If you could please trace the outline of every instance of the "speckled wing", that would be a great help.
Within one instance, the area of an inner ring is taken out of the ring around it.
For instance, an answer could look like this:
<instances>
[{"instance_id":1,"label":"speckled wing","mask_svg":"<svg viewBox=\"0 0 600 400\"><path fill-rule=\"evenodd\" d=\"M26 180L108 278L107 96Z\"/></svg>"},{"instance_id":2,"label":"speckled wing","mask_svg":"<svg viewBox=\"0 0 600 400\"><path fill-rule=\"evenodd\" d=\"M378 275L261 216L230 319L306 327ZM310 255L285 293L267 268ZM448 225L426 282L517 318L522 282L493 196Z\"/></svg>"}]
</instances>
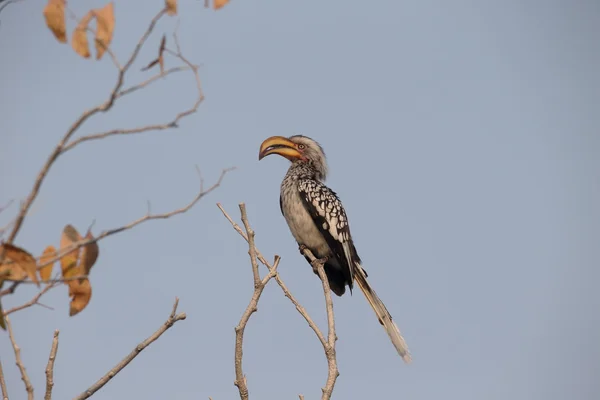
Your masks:
<instances>
[{"instance_id":1,"label":"speckled wing","mask_svg":"<svg viewBox=\"0 0 600 400\"><path fill-rule=\"evenodd\" d=\"M341 268L351 290L353 286L356 263L360 263L360 259L357 254L352 239L349 228L348 220L343 206L336 193L319 181L308 179L302 179L298 181L298 188L302 200L318 229L324 237L332 253L341 267Z\"/></svg>"}]
</instances>

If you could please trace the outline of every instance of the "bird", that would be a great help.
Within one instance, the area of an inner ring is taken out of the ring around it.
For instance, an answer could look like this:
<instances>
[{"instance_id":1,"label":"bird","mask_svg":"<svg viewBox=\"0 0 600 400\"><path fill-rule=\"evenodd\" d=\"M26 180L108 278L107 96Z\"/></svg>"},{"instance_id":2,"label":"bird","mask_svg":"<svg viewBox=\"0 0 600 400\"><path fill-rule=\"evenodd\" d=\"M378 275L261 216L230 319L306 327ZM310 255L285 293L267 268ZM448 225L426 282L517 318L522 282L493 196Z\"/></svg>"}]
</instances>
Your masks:
<instances>
[{"instance_id":1,"label":"bird","mask_svg":"<svg viewBox=\"0 0 600 400\"><path fill-rule=\"evenodd\" d=\"M259 150L259 161L272 154L277 154L289 160L291 164L280 186L280 210L287 223L290 230L306 260L312 264L304 250L308 249L323 265L331 291L338 296L343 296L348 285L351 295L354 283L358 285L386 331L398 353L406 363L411 362L411 356L404 339L386 307L367 280L367 274L353 242L347 215L338 195L324 183L329 172L325 153L321 145L313 139L304 135L294 135L289 137L279 136L271 136L263 141ZM314 273L318 274L317 270L313 268Z\"/></svg>"}]
</instances>

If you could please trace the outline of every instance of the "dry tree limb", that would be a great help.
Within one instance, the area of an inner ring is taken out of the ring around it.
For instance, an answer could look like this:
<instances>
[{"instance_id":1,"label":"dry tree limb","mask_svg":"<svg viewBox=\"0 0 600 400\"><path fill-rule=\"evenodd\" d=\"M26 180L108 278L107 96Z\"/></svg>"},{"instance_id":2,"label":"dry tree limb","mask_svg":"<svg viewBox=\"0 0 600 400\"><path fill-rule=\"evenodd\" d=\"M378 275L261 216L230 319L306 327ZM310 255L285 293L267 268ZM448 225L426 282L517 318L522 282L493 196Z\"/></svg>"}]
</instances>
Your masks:
<instances>
[{"instance_id":1,"label":"dry tree limb","mask_svg":"<svg viewBox=\"0 0 600 400\"><path fill-rule=\"evenodd\" d=\"M160 124L156 124L127 129L115 129L103 132L91 134L77 138L64 147L63 153L70 150L76 146L83 142L102 139L116 135L125 135L164 130L178 127L178 124L181 119L197 111L204 98L200 77L198 71L198 66L193 64L182 54L177 35L174 35L177 51L166 49L166 51L182 61L187 65L165 71L139 84L118 92L115 99L123 96L144 87L159 78L167 75L171 73L189 69L193 72L196 83L197 97L194 103L190 108L179 113L170 121Z\"/></svg>"},{"instance_id":2,"label":"dry tree limb","mask_svg":"<svg viewBox=\"0 0 600 400\"><path fill-rule=\"evenodd\" d=\"M274 278L284 293L296 307L298 311L304 318L315 333L322 345L325 353L328 364L328 375L325 387L321 389L323 391L322 400L330 400L336 380L339 375L336 358L335 343L337 339L335 329L333 303L331 296L331 291L324 271L323 262L315 258L308 248L303 251L306 256L310 259L311 263L318 273L322 281L326 303L328 326L328 335L326 340L326 338L303 307L298 302L281 279L274 265L269 264L262 255L256 248L254 244L254 233L247 225L247 217L245 207L242 202L240 205L243 223L246 228L246 234L241 228L227 213L220 203L216 203L218 207L233 227L249 244L250 249L254 249L254 253L259 261L269 269L269 277L272 273ZM247 399L247 389L245 380L242 374L242 381L245 389L244 393L240 387L240 395L243 400ZM237 375L237 346L236 348L236 383L241 379ZM241 369L241 351L240 353L240 371ZM275 259L279 262L279 257ZM251 259L254 260L251 254Z\"/></svg>"},{"instance_id":3,"label":"dry tree limb","mask_svg":"<svg viewBox=\"0 0 600 400\"><path fill-rule=\"evenodd\" d=\"M310 250L305 248L302 253L311 260L311 264L317 271L322 283L325 298L328 324L328 334L327 343L322 345L327 359L328 367L328 375L325 387L322 390L322 400L330 400L339 372L337 366L336 352L335 345L337 338L335 331L335 326L333 304L330 287L328 281L324 268L324 260L316 259Z\"/></svg>"},{"instance_id":4,"label":"dry tree limb","mask_svg":"<svg viewBox=\"0 0 600 400\"><path fill-rule=\"evenodd\" d=\"M34 396L34 390L21 358L20 350L21 350L15 340L10 320L8 316L5 316L5 321L9 336L14 352L17 366L21 374L21 377L25 385L25 388L28 395L28 400L33 400Z\"/></svg>"},{"instance_id":5,"label":"dry tree limb","mask_svg":"<svg viewBox=\"0 0 600 400\"><path fill-rule=\"evenodd\" d=\"M277 272L277 268L279 264L280 257L276 255L273 265L268 274L261 281L259 273L257 258L257 252L254 241L255 234L248 221L245 204L240 202L239 206L241 213L241 217L248 236L249 251L254 279L254 291L250 301L240 320L239 324L235 328L236 337L235 344L235 370L236 378L234 384L238 388L241 400L248 400L248 391L246 379L242 369L243 349L243 337L246 326L252 314L257 311L258 302L266 285L270 279L274 277Z\"/></svg>"},{"instance_id":6,"label":"dry tree limb","mask_svg":"<svg viewBox=\"0 0 600 400\"><path fill-rule=\"evenodd\" d=\"M1 362L0 363L0 386L2 394L2 400L8 400L8 393L7 389L6 384L3 373Z\"/></svg>"},{"instance_id":7,"label":"dry tree limb","mask_svg":"<svg viewBox=\"0 0 600 400\"><path fill-rule=\"evenodd\" d=\"M46 400L51 400L52 396L52 391L54 384L53 374L54 372L54 365L58 348L58 343L59 331L55 330L54 334L50 353L47 365L45 372L46 376L46 390L44 398Z\"/></svg>"},{"instance_id":8,"label":"dry tree limb","mask_svg":"<svg viewBox=\"0 0 600 400\"><path fill-rule=\"evenodd\" d=\"M38 174L31 191L21 206L10 234L6 243L12 243L16 237L30 208L37 197L42 184L48 174L50 169L58 157L63 153L68 142L77 130L92 116L100 112L105 112L111 109L121 90L124 80L125 75L136 59L142 47L153 30L160 18L166 14L166 8L163 8L152 20L131 54L125 65L119 69L119 73L115 85L106 101L99 105L82 113L76 121L71 126L64 135L52 152ZM4 255L0 253L0 262Z\"/></svg>"},{"instance_id":9,"label":"dry tree limb","mask_svg":"<svg viewBox=\"0 0 600 400\"><path fill-rule=\"evenodd\" d=\"M107 237L133 228L138 225L151 220L167 219L177 215L185 213L189 210L204 197L216 189L220 186L226 174L235 168L228 168L222 170L220 175L216 182L207 189L204 188L204 180L200 176L200 188L197 194L189 203L182 207L165 213L157 214L152 214L148 213L144 216L137 219L123 226L103 231L95 237L78 241L63 249L55 256L38 265L38 270L59 260L73 250L79 249L88 244L99 241ZM27 281L16 281L8 288L0 291L0 297L14 292L16 286L21 283ZM33 299L31 304L21 308L25 308L36 303ZM42 290L46 294L48 286ZM55 280L52 282L59 282L59 280ZM12 309L8 311L14 312Z\"/></svg>"},{"instance_id":10,"label":"dry tree limb","mask_svg":"<svg viewBox=\"0 0 600 400\"><path fill-rule=\"evenodd\" d=\"M312 329L320 341L323 345L327 343L325 337L316 324L305 309L291 293L277 272L274 277L275 280L281 288L285 296L289 299L306 321L311 329ZM236 224L224 209L220 203L217 203L217 207L221 210L225 217L232 225L235 230L248 242L248 237L237 223ZM264 258L257 248L256 252L258 260L270 270L274 267Z\"/></svg>"},{"instance_id":11,"label":"dry tree limb","mask_svg":"<svg viewBox=\"0 0 600 400\"><path fill-rule=\"evenodd\" d=\"M182 312L177 314L177 310L179 299L176 298L172 311L168 318L159 329L146 339L135 347L134 349L113 368L109 371L95 383L79 395L74 398L74 400L82 400L90 397L104 386L121 371L132 361L147 347L155 341L178 321L186 319L186 314Z\"/></svg>"},{"instance_id":12,"label":"dry tree limb","mask_svg":"<svg viewBox=\"0 0 600 400\"><path fill-rule=\"evenodd\" d=\"M39 301L41 297L53 288L57 286L59 282L53 282L44 287L43 289L30 300L20 305L4 311L4 315L7 316L13 313L30 307L37 304L40 304ZM31 281L26 281L29 282Z\"/></svg>"}]
</instances>

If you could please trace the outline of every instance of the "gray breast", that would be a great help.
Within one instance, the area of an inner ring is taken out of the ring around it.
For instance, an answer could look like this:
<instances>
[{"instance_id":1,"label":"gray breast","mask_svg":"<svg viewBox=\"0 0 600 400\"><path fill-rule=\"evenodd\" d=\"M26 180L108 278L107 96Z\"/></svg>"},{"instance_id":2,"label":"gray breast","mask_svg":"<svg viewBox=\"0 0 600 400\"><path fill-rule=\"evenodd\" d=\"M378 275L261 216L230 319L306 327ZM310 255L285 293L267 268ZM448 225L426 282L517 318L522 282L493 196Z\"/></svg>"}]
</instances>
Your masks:
<instances>
[{"instance_id":1,"label":"gray breast","mask_svg":"<svg viewBox=\"0 0 600 400\"><path fill-rule=\"evenodd\" d=\"M287 179L282 184L281 188L282 206L283 213L292 234L298 243L307 246L314 254L318 258L322 258L330 255L330 251L326 241L322 234L317 228L310 215L306 210L297 187L297 180Z\"/></svg>"}]
</instances>

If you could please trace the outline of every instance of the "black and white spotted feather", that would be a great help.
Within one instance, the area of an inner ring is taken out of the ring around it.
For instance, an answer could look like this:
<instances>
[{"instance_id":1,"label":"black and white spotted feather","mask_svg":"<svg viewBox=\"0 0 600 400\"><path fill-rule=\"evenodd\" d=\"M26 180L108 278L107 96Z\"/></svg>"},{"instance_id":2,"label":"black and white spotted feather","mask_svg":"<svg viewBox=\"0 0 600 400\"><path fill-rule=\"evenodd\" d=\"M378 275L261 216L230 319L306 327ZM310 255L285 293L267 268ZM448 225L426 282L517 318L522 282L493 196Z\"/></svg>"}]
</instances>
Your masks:
<instances>
[{"instance_id":1,"label":"black and white spotted feather","mask_svg":"<svg viewBox=\"0 0 600 400\"><path fill-rule=\"evenodd\" d=\"M331 252L330 256L335 258L328 263L333 267L340 268L344 278L344 282L339 282L343 285L348 285L352 291L356 266L361 262L353 243L346 214L342 204L336 193L322 183L312 179L300 179L297 184L301 199L316 226L325 239Z\"/></svg>"},{"instance_id":2,"label":"black and white spotted feather","mask_svg":"<svg viewBox=\"0 0 600 400\"><path fill-rule=\"evenodd\" d=\"M406 344L398 328L384 304L367 280L367 274L362 266L353 242L347 216L343 206L336 193L324 184L327 172L327 166L324 152L318 143L308 137L297 135L288 139L305 146L302 159L292 163L281 185L280 205L281 211L297 243L306 247L319 259L327 258L324 268L331 290L338 296L344 295L346 285L352 290L354 282L358 285L386 331L398 353L406 362L410 362L411 358Z\"/></svg>"}]
</instances>

